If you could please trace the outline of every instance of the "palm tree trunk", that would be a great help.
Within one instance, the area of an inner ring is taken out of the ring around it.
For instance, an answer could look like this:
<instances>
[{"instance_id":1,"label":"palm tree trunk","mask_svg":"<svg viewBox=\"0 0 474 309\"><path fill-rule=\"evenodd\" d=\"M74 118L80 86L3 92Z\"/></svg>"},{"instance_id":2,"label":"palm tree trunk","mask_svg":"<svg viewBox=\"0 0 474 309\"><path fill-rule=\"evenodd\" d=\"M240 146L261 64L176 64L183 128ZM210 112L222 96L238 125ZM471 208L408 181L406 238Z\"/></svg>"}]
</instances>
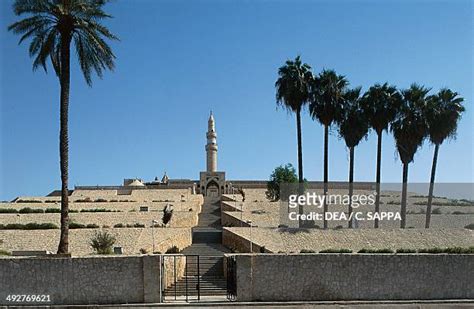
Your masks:
<instances>
[{"instance_id":1,"label":"palm tree trunk","mask_svg":"<svg viewBox=\"0 0 474 309\"><path fill-rule=\"evenodd\" d=\"M355 150L354 147L350 147L350 151L349 178L349 202L350 200L348 211L348 216L349 220L348 227L350 228L354 227L352 225L352 221L350 217L352 212L352 206L353 186L354 166L354 154Z\"/></svg>"},{"instance_id":2,"label":"palm tree trunk","mask_svg":"<svg viewBox=\"0 0 474 309\"><path fill-rule=\"evenodd\" d=\"M69 100L70 78L70 48L71 36L67 34L61 34L61 56L60 79L60 144L60 160L61 182L61 229L60 240L57 253L60 254L65 254L69 252L69 241L68 236L69 228L68 205L68 197L69 193L68 186L68 114Z\"/></svg>"},{"instance_id":3,"label":"palm tree trunk","mask_svg":"<svg viewBox=\"0 0 474 309\"><path fill-rule=\"evenodd\" d=\"M328 210L327 198L328 188L328 144L329 126L325 124L324 133L324 193L325 199L324 197L323 216L323 228L326 229L328 228L328 223L326 219L326 214Z\"/></svg>"},{"instance_id":4,"label":"palm tree trunk","mask_svg":"<svg viewBox=\"0 0 474 309\"><path fill-rule=\"evenodd\" d=\"M376 178L376 192L375 209L375 213L379 213L380 209L380 193L381 171L381 160L382 160L381 156L382 144L382 132L378 133L377 134L378 138L377 147L377 157ZM378 228L379 226L379 221L378 217L376 217L374 223L374 228Z\"/></svg>"},{"instance_id":5,"label":"palm tree trunk","mask_svg":"<svg viewBox=\"0 0 474 309\"><path fill-rule=\"evenodd\" d=\"M426 213L426 219L425 228L429 228L430 226L431 214L432 206L432 202L434 186L435 177L437 161L438 159L439 145L437 144L436 143L435 147L432 165L431 174L430 184L429 191L427 208Z\"/></svg>"},{"instance_id":6,"label":"palm tree trunk","mask_svg":"<svg viewBox=\"0 0 474 309\"><path fill-rule=\"evenodd\" d=\"M405 229L406 225L406 218L407 198L407 191L408 171L409 163L403 163L403 175L402 190L401 211L401 220L400 227Z\"/></svg>"},{"instance_id":7,"label":"palm tree trunk","mask_svg":"<svg viewBox=\"0 0 474 309\"><path fill-rule=\"evenodd\" d=\"M299 108L296 113L297 125L297 134L298 154L298 171L299 183L303 183L304 180L303 175L303 167L302 146L302 138L301 117L301 109Z\"/></svg>"}]
</instances>

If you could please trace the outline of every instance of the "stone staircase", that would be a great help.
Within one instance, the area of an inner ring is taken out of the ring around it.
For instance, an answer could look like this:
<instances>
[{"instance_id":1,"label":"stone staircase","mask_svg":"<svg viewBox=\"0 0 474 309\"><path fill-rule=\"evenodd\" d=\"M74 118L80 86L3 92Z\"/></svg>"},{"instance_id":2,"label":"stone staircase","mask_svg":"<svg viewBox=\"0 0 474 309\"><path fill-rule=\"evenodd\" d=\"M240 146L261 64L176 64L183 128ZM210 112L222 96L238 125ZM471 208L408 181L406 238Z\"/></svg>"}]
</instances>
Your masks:
<instances>
[{"instance_id":1,"label":"stone staircase","mask_svg":"<svg viewBox=\"0 0 474 309\"><path fill-rule=\"evenodd\" d=\"M198 225L192 229L192 244L183 250L181 253L187 256L186 261L185 274L165 290L164 294L165 298L181 297L185 296L192 297L198 296L198 290L200 296L220 296L226 295L226 283L223 271L223 255L230 251L222 245L222 228L220 218L220 207L219 203L213 203L205 200L198 221Z\"/></svg>"}]
</instances>

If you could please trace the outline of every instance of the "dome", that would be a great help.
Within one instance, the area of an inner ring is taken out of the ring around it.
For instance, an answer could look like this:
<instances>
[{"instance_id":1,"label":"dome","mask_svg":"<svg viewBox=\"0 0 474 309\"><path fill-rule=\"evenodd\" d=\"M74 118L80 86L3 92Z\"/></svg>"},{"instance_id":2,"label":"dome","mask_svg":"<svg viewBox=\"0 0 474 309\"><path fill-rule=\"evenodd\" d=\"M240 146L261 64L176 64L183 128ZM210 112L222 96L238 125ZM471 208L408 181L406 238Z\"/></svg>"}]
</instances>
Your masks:
<instances>
[{"instance_id":1,"label":"dome","mask_svg":"<svg viewBox=\"0 0 474 309\"><path fill-rule=\"evenodd\" d=\"M136 187L140 186L144 186L144 185L140 180L136 179L132 181L128 186L132 186Z\"/></svg>"}]
</instances>

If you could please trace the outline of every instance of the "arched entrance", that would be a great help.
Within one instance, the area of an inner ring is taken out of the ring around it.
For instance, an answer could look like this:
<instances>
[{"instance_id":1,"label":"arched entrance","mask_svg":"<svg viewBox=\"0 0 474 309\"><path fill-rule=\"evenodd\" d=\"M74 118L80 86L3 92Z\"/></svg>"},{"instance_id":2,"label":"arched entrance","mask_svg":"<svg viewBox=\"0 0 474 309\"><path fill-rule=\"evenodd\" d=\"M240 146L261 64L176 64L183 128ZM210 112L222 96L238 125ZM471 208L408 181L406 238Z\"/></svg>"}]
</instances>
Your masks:
<instances>
[{"instance_id":1,"label":"arched entrance","mask_svg":"<svg viewBox=\"0 0 474 309\"><path fill-rule=\"evenodd\" d=\"M217 198L220 196L219 191L219 187L218 183L213 180L207 184L206 191L206 196L211 197Z\"/></svg>"}]
</instances>

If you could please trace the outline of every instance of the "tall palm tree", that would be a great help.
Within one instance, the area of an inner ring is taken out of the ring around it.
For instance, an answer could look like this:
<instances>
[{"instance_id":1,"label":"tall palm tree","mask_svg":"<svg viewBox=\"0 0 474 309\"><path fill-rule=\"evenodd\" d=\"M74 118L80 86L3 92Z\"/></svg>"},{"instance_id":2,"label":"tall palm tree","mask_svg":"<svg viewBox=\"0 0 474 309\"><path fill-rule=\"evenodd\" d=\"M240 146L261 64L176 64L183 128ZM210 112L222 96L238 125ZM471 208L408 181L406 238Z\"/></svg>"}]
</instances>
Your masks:
<instances>
[{"instance_id":1,"label":"tall palm tree","mask_svg":"<svg viewBox=\"0 0 474 309\"><path fill-rule=\"evenodd\" d=\"M426 96L430 90L422 86L413 83L410 88L402 91L403 101L397 116L391 125L391 130L394 136L396 142L396 146L401 160L403 164L403 173L401 209L401 221L400 228L406 228L406 212L408 173L409 163L413 161L415 153L422 144L427 132L427 127L425 114L426 108Z\"/></svg>"},{"instance_id":2,"label":"tall palm tree","mask_svg":"<svg viewBox=\"0 0 474 309\"><path fill-rule=\"evenodd\" d=\"M21 35L19 43L27 39L31 39L29 50L30 57L34 57L33 70L41 66L47 72L47 62L49 57L60 83L60 161L61 183L61 233L57 253L69 253L68 230L69 226L68 205L68 117L70 80L70 56L71 42L73 42L82 72L88 85L92 84L91 73L95 71L100 78L106 69L113 69L115 57L111 49L104 40L104 38L116 40L118 38L100 23L103 19L112 17L102 10L107 0L16 0L13 5L13 10L16 16L26 16L25 18L10 25L7 29Z\"/></svg>"},{"instance_id":3,"label":"tall palm tree","mask_svg":"<svg viewBox=\"0 0 474 309\"><path fill-rule=\"evenodd\" d=\"M308 102L310 90L310 85L312 81L313 77L310 66L306 63L302 63L300 56L297 56L294 61L290 60L286 61L285 65L279 68L278 73L279 76L275 84L276 92L276 99L277 105L286 108L287 110L296 114L297 127L298 159L298 177L299 183L304 183L303 170L302 143L301 112L305 104Z\"/></svg>"},{"instance_id":4,"label":"tall palm tree","mask_svg":"<svg viewBox=\"0 0 474 309\"><path fill-rule=\"evenodd\" d=\"M381 84L376 84L370 87L363 97L362 102L362 106L367 116L370 126L377 133L377 152L376 175L376 192L375 211L377 214L380 210L380 185L381 181L382 139L383 131L388 130L390 124L394 119L401 103L401 96L394 85L393 87L387 83ZM377 217L374 222L374 228L379 228L379 221Z\"/></svg>"},{"instance_id":5,"label":"tall palm tree","mask_svg":"<svg viewBox=\"0 0 474 309\"><path fill-rule=\"evenodd\" d=\"M346 90L348 82L344 76L338 74L333 70L323 70L314 80L312 87L311 100L309 106L310 115L324 126L324 195L327 195L328 189L328 148L329 128L337 116L341 112L343 100L343 96ZM328 210L327 202L324 198L323 209L324 214L323 225L325 229L329 226L325 217Z\"/></svg>"},{"instance_id":6,"label":"tall palm tree","mask_svg":"<svg viewBox=\"0 0 474 309\"><path fill-rule=\"evenodd\" d=\"M426 119L428 127L428 135L431 143L435 146L432 166L426 215L425 229L430 227L431 211L433 194L435 177L439 148L442 143L448 138L455 137L457 126L462 114L465 110L462 104L464 99L458 96L458 93L454 92L449 89L441 89L438 93L427 98L426 115Z\"/></svg>"},{"instance_id":7,"label":"tall palm tree","mask_svg":"<svg viewBox=\"0 0 474 309\"><path fill-rule=\"evenodd\" d=\"M350 158L349 163L349 199L350 203L348 207L348 217L350 218L352 211L353 180L354 176L354 158L355 148L364 137L366 137L369 129L369 125L366 113L361 107L360 97L361 89L360 87L346 91L344 95L343 109L336 119L337 125L338 123L339 134L344 140L346 145L349 149ZM349 220L348 226L352 229L352 220Z\"/></svg>"}]
</instances>

